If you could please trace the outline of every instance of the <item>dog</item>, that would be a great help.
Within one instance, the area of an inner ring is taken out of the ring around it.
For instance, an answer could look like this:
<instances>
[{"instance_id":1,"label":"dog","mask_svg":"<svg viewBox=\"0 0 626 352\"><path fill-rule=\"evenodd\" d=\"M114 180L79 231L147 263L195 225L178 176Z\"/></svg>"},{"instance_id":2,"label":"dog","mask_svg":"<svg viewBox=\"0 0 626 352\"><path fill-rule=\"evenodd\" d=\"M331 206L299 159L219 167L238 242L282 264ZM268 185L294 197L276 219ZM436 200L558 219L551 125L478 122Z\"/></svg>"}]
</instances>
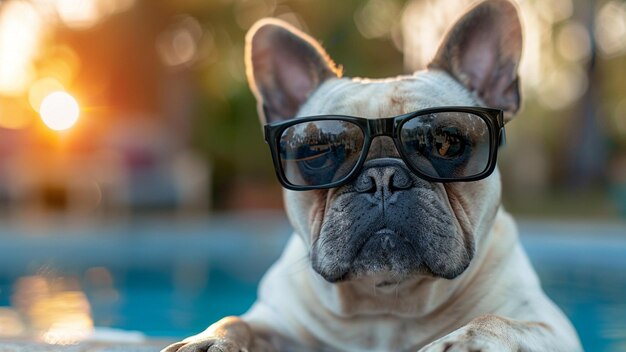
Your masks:
<instances>
[{"instance_id":1,"label":"dog","mask_svg":"<svg viewBox=\"0 0 626 352\"><path fill-rule=\"evenodd\" d=\"M284 186L284 204L294 232L282 255L261 280L257 301L244 316L223 318L202 333L166 347L163 351L434 351L533 351L570 352L583 351L575 330L557 306L543 293L538 279L519 242L515 222L501 205L501 183L497 168L472 179L482 169L468 172L467 167L452 166L463 154L474 160L479 152L476 139L502 140L502 125L512 120L520 105L518 70L522 47L521 25L516 6L507 0L486 0L467 11L449 30L428 68L410 75L387 79L342 79L342 73L315 39L276 19L262 19L253 26L246 37L246 64L250 86L258 102L259 119L266 129L280 181ZM470 108L490 107L502 112L492 122ZM427 153L447 165L436 174L428 170L435 164L421 161ZM288 160L292 143L308 152ZM312 121L320 130L306 130L299 121ZM430 137L409 137L423 129L430 133ZM364 134L356 125L369 127L369 139ZM323 129L329 116L335 116L329 128ZM343 171L333 165L341 159ZM473 133L471 141L458 141ZM478 134L475 122L484 127ZM309 264L303 269L301 263L305 258Z\"/></svg>"}]
</instances>

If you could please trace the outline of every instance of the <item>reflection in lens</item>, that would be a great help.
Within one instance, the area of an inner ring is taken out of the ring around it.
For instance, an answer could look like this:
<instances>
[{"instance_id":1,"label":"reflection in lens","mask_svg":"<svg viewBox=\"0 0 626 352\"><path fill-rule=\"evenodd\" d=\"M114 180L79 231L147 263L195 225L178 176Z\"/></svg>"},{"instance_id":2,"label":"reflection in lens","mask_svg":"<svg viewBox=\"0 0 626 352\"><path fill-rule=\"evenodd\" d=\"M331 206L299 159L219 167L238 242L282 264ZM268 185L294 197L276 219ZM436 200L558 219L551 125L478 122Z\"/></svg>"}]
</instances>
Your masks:
<instances>
[{"instance_id":1,"label":"reflection in lens","mask_svg":"<svg viewBox=\"0 0 626 352\"><path fill-rule=\"evenodd\" d=\"M290 184L297 186L323 186L341 180L347 176L357 163L363 147L364 137L363 131L356 125L347 121L325 119L300 123L292 126L283 131L279 143L279 150L281 162L285 177Z\"/></svg>"},{"instance_id":2,"label":"reflection in lens","mask_svg":"<svg viewBox=\"0 0 626 352\"><path fill-rule=\"evenodd\" d=\"M481 117L470 113L456 112L441 112L418 116L404 123L400 132L401 145L406 156L412 166L427 176L438 178L467 178L479 175L488 168L490 152L490 137L488 125Z\"/></svg>"}]
</instances>

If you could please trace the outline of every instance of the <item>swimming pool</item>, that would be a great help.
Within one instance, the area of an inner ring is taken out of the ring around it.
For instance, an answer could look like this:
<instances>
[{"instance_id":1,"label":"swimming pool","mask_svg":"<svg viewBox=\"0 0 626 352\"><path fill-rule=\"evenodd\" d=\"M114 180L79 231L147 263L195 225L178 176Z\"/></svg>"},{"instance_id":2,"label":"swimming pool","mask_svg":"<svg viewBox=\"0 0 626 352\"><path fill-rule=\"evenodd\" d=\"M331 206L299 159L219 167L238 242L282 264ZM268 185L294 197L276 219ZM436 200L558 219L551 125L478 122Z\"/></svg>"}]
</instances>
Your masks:
<instances>
[{"instance_id":1,"label":"swimming pool","mask_svg":"<svg viewBox=\"0 0 626 352\"><path fill-rule=\"evenodd\" d=\"M53 283L64 277L67 286L80 288L89 302L93 325L140 331L151 336L181 337L198 332L222 316L243 313L255 299L257 281L279 254L290 232L288 224L281 215L253 213L223 216L185 221L145 219L130 222L73 228L50 226L45 229L5 228L0 231L0 307L14 305L20 298L20 283L26 278L40 277ZM626 351L626 226L618 224L575 224L523 221L520 225L523 242L541 278L546 291L573 321L587 351Z\"/></svg>"}]
</instances>

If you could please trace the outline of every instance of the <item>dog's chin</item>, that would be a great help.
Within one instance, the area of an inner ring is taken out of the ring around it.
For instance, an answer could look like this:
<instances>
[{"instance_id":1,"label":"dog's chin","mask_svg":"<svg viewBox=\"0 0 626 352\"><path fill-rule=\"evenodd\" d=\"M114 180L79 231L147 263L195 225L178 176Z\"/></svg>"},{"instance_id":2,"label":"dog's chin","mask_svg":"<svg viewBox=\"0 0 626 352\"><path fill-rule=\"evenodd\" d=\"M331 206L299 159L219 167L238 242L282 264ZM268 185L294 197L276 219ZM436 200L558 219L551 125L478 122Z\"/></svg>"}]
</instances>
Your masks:
<instances>
[{"instance_id":1,"label":"dog's chin","mask_svg":"<svg viewBox=\"0 0 626 352\"><path fill-rule=\"evenodd\" d=\"M336 266L331 266L335 270L325 270L316 267L317 272L328 281L332 283L351 281L359 281L369 285L377 287L396 286L406 281L418 278L429 277L436 277L427 265L423 263L418 253L407 237L389 229L382 229L372 234L356 248L352 251L353 255L348 265L342 266L342 271Z\"/></svg>"},{"instance_id":2,"label":"dog's chin","mask_svg":"<svg viewBox=\"0 0 626 352\"><path fill-rule=\"evenodd\" d=\"M378 289L385 289L389 288L394 289L401 285L406 283L426 280L437 279L438 277L429 269L425 266L420 266L419 268L409 273L400 273L388 270L374 271L350 271L338 281L334 283L345 282L357 282L369 287L374 287Z\"/></svg>"}]
</instances>

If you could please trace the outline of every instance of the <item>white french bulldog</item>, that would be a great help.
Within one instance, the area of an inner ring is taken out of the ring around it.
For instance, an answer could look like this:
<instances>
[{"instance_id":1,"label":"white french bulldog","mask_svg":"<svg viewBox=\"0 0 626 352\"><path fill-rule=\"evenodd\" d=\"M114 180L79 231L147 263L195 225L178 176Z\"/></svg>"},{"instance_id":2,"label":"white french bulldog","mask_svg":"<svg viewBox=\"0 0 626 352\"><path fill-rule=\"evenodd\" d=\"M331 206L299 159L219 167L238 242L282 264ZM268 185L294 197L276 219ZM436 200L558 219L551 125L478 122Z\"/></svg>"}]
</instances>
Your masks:
<instances>
[{"instance_id":1,"label":"white french bulldog","mask_svg":"<svg viewBox=\"0 0 626 352\"><path fill-rule=\"evenodd\" d=\"M371 122L370 140L358 142L365 151L360 162L343 181L335 178L320 181L320 170L333 160L326 158L306 170L313 171L313 179L289 174L287 162L274 154L280 180L288 189L283 192L287 213L295 231L284 252L262 280L257 301L244 316L224 318L196 336L166 347L163 351L445 351L582 352L577 334L564 314L546 297L517 237L515 222L501 207L501 184L497 169L482 178L468 182L442 182L416 161L409 149L418 148L421 155L433 152L450 167L450 160L477 153L478 147L459 138L475 133L475 127L462 118L452 121L446 117L447 132L436 131L422 114L416 123L411 112L443 107L490 107L505 111L501 123L508 122L519 108L520 98L517 70L522 48L521 26L515 6L507 0L487 0L468 11L449 31L428 69L409 76L378 80L341 78L341 72L315 40L284 22L272 19L261 20L247 33L246 61L249 83L257 99L262 124L278 124L308 116L349 116L395 122L387 117L406 114L414 122L397 125ZM403 131L411 124L429 129L437 145L412 147ZM280 135L281 142L267 139L277 150L305 128ZM484 131L495 139L498 130L484 121ZM456 177L466 171L458 165L449 170ZM303 156L298 162L320 161ZM343 157L348 143L341 141ZM369 120L356 121L366 126Z\"/></svg>"}]
</instances>

